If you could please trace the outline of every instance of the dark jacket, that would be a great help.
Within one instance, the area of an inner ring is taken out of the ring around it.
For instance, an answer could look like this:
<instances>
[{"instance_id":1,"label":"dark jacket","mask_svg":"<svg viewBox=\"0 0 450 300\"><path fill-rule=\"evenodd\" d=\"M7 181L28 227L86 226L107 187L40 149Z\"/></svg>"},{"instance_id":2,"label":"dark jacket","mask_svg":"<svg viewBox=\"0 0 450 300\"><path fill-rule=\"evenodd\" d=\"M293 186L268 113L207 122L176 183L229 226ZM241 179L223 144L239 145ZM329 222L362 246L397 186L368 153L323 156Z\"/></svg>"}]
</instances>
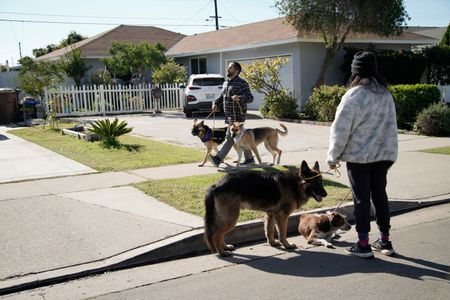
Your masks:
<instances>
[{"instance_id":1,"label":"dark jacket","mask_svg":"<svg viewBox=\"0 0 450 300\"><path fill-rule=\"evenodd\" d=\"M225 123L240 122L244 122L246 118L247 107L247 103L251 103L253 100L253 96L251 93L248 83L244 80L238 76L230 80L227 80L224 82L221 94L213 103L218 106L223 105L223 109L225 116ZM235 95L241 96L239 102L232 101L231 97Z\"/></svg>"}]
</instances>

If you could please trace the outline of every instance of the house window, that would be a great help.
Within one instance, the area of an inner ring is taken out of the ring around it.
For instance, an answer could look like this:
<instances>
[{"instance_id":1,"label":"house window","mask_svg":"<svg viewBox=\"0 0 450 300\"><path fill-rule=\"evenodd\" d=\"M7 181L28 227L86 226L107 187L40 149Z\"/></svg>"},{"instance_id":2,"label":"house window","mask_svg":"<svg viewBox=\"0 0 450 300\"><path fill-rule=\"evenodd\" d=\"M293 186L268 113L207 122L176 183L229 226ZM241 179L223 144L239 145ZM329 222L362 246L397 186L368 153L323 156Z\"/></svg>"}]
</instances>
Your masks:
<instances>
[{"instance_id":1,"label":"house window","mask_svg":"<svg viewBox=\"0 0 450 300\"><path fill-rule=\"evenodd\" d=\"M207 63L206 58L197 58L195 59L191 59L191 74L200 74L207 73Z\"/></svg>"}]
</instances>

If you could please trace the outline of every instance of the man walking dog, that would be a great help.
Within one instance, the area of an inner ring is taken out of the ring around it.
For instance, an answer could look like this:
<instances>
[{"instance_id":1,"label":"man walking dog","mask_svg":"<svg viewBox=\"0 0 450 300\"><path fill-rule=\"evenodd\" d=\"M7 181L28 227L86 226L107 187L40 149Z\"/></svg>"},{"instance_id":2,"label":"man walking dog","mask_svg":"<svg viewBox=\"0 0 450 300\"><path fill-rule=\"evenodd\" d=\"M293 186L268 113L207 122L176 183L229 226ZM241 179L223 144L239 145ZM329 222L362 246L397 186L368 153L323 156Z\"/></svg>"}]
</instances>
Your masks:
<instances>
[{"instance_id":1,"label":"man walking dog","mask_svg":"<svg viewBox=\"0 0 450 300\"><path fill-rule=\"evenodd\" d=\"M221 94L214 102L212 110L217 112L220 105L223 105L223 109L225 116L225 124L231 124L238 122L242 123L245 122L247 110L247 103L251 103L253 99L248 83L243 79L239 75L242 69L241 65L237 62L231 62L228 67L227 74L228 80L225 80ZM226 140L220 151L214 156L208 154L208 159L214 166L218 167L234 145L234 140L229 126L226 135ZM254 159L250 150L245 150L244 153L245 160L242 164L250 164L254 163ZM243 130L243 124L241 124L242 128Z\"/></svg>"}]
</instances>

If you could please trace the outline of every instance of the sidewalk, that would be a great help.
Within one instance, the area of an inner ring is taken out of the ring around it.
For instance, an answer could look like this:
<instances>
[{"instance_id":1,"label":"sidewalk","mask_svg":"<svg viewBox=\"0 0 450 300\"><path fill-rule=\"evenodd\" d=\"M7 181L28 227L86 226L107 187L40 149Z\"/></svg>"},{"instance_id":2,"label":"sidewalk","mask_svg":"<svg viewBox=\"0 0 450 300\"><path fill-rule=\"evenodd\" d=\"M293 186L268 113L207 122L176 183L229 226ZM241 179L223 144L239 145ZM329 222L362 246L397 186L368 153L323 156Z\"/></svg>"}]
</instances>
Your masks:
<instances>
[{"instance_id":1,"label":"sidewalk","mask_svg":"<svg viewBox=\"0 0 450 300\"><path fill-rule=\"evenodd\" d=\"M142 169L124 172L98 173L84 166L75 170L85 175L74 175L74 162L70 161L61 165L45 164L46 168L40 175L24 167L18 180L29 178L65 176L61 177L0 184L0 252L2 256L0 268L0 294L31 287L111 270L205 250L202 235L203 220L199 217L180 212L146 195L129 185L151 179L160 179L214 173L218 170L210 166L200 168L195 164ZM450 138L433 138L401 135L399 159L390 172L388 191L390 198L392 207L396 211L448 201L450 197L450 156L422 153L415 150L450 145ZM282 164L300 164L301 160L312 162L318 160L325 172L324 158L326 153L328 127L323 127L288 123L289 137L279 141L283 151ZM5 133L0 130L0 134L7 137L8 147L2 147L5 140L0 141L0 157L11 157L7 160L0 160L0 170L13 167L23 158L13 153L25 153L32 149L36 159L41 155L45 160L54 153ZM231 239L242 242L259 239L262 233L261 220L241 224L233 233ZM144 131L149 124L149 118L127 117L140 135L155 134L159 129L152 127L152 131ZM255 126L277 126L278 121L255 119L248 122ZM186 133L177 131L171 136L164 135L163 139L176 140L181 144ZM175 127L191 125L192 120L173 118ZM338 182L349 185L344 165ZM263 161L270 161L272 156L264 150L262 154ZM158 126L165 117L155 117L151 121ZM196 141L187 135L188 146L197 146ZM351 217L351 206L343 210ZM294 218L290 227L295 229Z\"/></svg>"}]
</instances>

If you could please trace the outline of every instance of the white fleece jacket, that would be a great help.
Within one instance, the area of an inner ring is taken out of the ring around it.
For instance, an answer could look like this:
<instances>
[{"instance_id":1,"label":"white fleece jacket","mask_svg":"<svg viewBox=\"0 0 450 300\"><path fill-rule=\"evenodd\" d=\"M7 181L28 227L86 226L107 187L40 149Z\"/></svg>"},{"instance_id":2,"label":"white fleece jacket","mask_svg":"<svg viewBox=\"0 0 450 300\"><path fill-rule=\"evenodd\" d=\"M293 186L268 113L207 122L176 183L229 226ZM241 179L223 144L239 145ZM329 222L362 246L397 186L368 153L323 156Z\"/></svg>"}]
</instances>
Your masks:
<instances>
[{"instance_id":1,"label":"white fleece jacket","mask_svg":"<svg viewBox=\"0 0 450 300\"><path fill-rule=\"evenodd\" d=\"M377 91L375 86L368 87L358 86L350 89L345 93L337 109L335 119L330 130L330 142L327 160L328 165L336 164L341 161L357 163L367 163L387 160L392 161L397 160L398 150L397 126L395 106L392 96L389 91L382 89Z\"/></svg>"}]
</instances>

